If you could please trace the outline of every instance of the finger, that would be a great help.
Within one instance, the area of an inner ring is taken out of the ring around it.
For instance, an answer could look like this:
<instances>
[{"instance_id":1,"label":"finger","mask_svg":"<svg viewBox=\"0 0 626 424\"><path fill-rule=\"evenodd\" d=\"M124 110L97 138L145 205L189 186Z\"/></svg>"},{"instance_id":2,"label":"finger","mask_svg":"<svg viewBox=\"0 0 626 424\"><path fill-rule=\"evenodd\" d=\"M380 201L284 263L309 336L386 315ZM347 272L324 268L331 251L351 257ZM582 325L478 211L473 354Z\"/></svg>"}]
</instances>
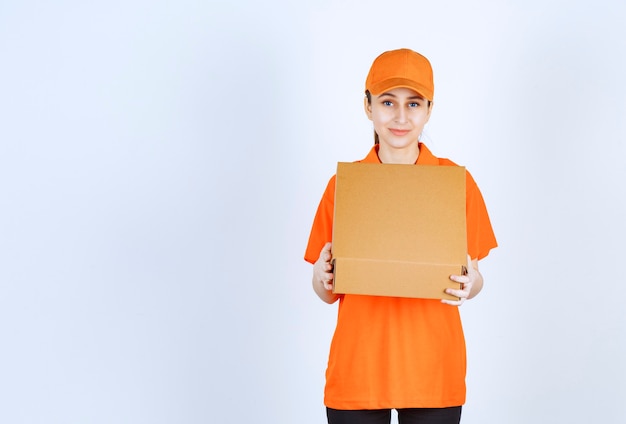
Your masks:
<instances>
[{"instance_id":1,"label":"finger","mask_svg":"<svg viewBox=\"0 0 626 424\"><path fill-rule=\"evenodd\" d=\"M333 278L326 280L323 281L324 288L327 290L332 290L333 286Z\"/></svg>"},{"instance_id":2,"label":"finger","mask_svg":"<svg viewBox=\"0 0 626 424\"><path fill-rule=\"evenodd\" d=\"M322 249L320 253L320 259L321 259L325 262L329 262L332 258L331 248L331 244L330 243L326 243L324 247Z\"/></svg>"},{"instance_id":3,"label":"finger","mask_svg":"<svg viewBox=\"0 0 626 424\"><path fill-rule=\"evenodd\" d=\"M466 299L462 299L455 301L454 300L442 299L441 302L448 305L455 306L459 306L463 304L465 300Z\"/></svg>"},{"instance_id":4,"label":"finger","mask_svg":"<svg viewBox=\"0 0 626 424\"><path fill-rule=\"evenodd\" d=\"M464 290L446 289L446 294L457 297L457 298L461 299L465 299L468 297L469 293L468 291Z\"/></svg>"},{"instance_id":5,"label":"finger","mask_svg":"<svg viewBox=\"0 0 626 424\"><path fill-rule=\"evenodd\" d=\"M465 284L466 284L470 282L470 278L466 275L450 275L449 279L458 283Z\"/></svg>"},{"instance_id":6,"label":"finger","mask_svg":"<svg viewBox=\"0 0 626 424\"><path fill-rule=\"evenodd\" d=\"M459 289L449 288L448 287L445 291L446 293L460 298L468 298L471 291L472 286L472 282L462 283L461 281L461 285Z\"/></svg>"}]
</instances>

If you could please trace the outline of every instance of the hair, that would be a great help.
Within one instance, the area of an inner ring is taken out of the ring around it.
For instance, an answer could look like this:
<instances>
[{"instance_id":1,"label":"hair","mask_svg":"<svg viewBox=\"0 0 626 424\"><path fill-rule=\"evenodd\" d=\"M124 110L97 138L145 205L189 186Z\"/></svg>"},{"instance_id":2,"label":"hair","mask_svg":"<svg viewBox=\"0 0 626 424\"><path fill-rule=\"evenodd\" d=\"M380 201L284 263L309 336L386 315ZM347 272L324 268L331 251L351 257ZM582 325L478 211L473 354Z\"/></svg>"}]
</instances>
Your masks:
<instances>
[{"instance_id":1,"label":"hair","mask_svg":"<svg viewBox=\"0 0 626 424\"><path fill-rule=\"evenodd\" d=\"M366 90L365 93L369 106L370 105L372 100L371 94L369 90ZM379 144L379 137L375 130L374 131L374 144L377 145Z\"/></svg>"},{"instance_id":2,"label":"hair","mask_svg":"<svg viewBox=\"0 0 626 424\"><path fill-rule=\"evenodd\" d=\"M372 97L371 92L370 94L369 90L366 90L365 93L368 103L369 104L371 105ZM379 137L375 130L374 131L374 144L377 145L379 144ZM429 99L428 102L428 107L430 107L432 102Z\"/></svg>"}]
</instances>

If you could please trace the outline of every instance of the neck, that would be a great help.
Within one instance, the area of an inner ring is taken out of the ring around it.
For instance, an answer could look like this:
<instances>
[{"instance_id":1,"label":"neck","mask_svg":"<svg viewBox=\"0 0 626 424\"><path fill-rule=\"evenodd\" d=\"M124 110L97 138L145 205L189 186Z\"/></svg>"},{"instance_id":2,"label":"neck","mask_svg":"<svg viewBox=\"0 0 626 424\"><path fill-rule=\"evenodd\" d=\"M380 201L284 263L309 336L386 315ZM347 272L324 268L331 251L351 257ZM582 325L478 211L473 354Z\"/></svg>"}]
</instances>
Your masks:
<instances>
[{"instance_id":1,"label":"neck","mask_svg":"<svg viewBox=\"0 0 626 424\"><path fill-rule=\"evenodd\" d=\"M382 163L395 164L416 164L419 154L419 143L416 143L401 149L396 149L381 143L377 152L379 159Z\"/></svg>"}]
</instances>

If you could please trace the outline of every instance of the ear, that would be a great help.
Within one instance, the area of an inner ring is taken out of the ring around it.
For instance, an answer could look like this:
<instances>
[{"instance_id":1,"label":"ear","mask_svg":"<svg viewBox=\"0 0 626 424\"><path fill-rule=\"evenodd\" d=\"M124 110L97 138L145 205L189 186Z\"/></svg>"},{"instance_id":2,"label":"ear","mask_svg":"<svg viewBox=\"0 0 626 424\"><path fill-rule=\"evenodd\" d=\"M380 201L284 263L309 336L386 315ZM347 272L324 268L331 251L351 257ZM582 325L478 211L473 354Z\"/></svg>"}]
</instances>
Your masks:
<instances>
[{"instance_id":1,"label":"ear","mask_svg":"<svg viewBox=\"0 0 626 424\"><path fill-rule=\"evenodd\" d=\"M429 121L433 107L434 103L433 101L430 101L430 104L428 108L428 112L426 120L426 124Z\"/></svg>"},{"instance_id":2,"label":"ear","mask_svg":"<svg viewBox=\"0 0 626 424\"><path fill-rule=\"evenodd\" d=\"M372 108L371 104L368 100L367 96L365 96L364 99L364 106L365 112L369 120L372 120Z\"/></svg>"}]
</instances>

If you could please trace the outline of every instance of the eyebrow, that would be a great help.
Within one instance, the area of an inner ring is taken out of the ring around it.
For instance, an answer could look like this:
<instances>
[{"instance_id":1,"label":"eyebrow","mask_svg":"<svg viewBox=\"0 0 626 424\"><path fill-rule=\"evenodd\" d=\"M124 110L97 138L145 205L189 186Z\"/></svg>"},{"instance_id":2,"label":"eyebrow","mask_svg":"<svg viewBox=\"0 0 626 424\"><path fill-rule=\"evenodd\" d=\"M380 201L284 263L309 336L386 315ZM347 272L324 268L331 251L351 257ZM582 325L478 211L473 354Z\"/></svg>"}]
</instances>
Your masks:
<instances>
[{"instance_id":1,"label":"eyebrow","mask_svg":"<svg viewBox=\"0 0 626 424\"><path fill-rule=\"evenodd\" d=\"M380 93L379 97L388 96L393 98L397 98L397 96L389 92L385 92L381 94ZM425 100L425 98L421 96L418 95L414 96L408 97L408 100Z\"/></svg>"}]
</instances>

